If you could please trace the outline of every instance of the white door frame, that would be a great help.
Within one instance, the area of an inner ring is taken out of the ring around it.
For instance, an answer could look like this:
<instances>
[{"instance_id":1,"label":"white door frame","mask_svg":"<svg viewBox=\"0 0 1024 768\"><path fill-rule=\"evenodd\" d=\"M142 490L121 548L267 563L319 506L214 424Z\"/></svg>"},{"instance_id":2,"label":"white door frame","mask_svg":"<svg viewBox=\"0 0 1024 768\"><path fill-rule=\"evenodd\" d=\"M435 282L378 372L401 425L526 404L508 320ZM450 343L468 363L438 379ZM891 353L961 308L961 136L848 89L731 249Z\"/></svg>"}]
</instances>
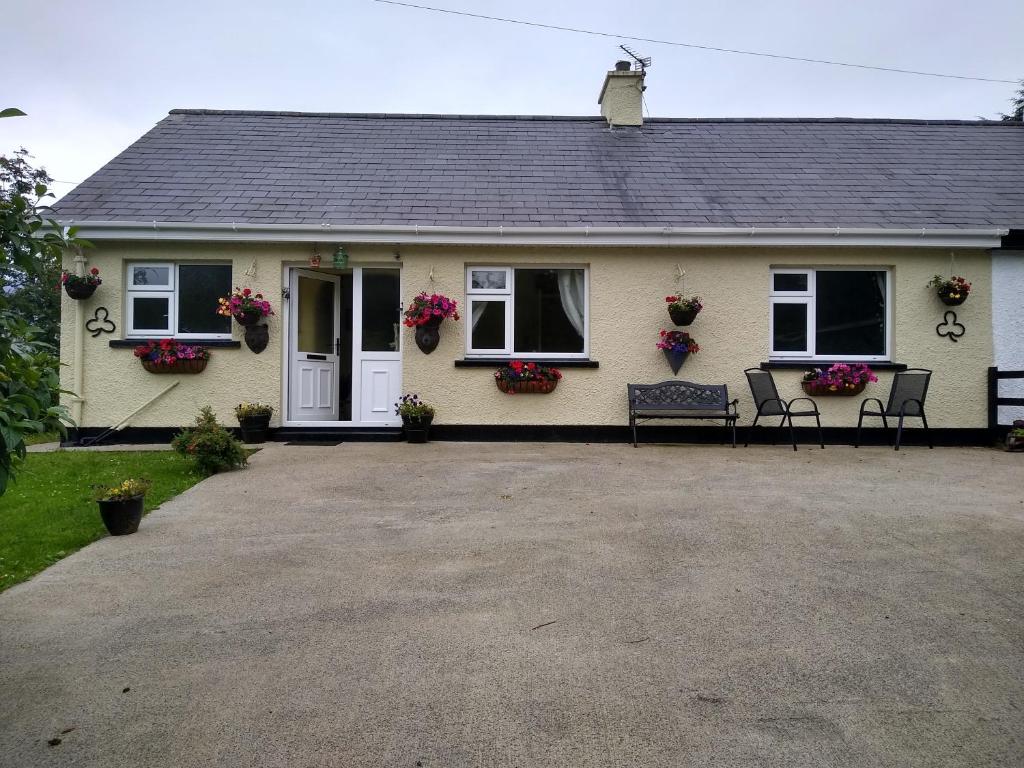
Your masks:
<instances>
[{"instance_id":1,"label":"white door frame","mask_svg":"<svg viewBox=\"0 0 1024 768\"><path fill-rule=\"evenodd\" d=\"M353 279L352 314L353 325L351 350L352 366L351 419L338 421L322 420L311 421L290 419L291 352L295 343L291 322L292 301L297 299L291 290L292 276L295 270L318 271L301 262L282 265L282 285L287 287L290 298L282 303L282 327L287 329L284 335L285 342L282 346L282 409L281 427L320 427L401 426L401 419L392 413L388 421L363 422L359 418L361 407L361 373L363 361L380 359L402 361L401 339L399 351L394 352L362 352L362 272L364 268L397 269L399 273L400 296L404 291L402 270L392 262L382 262L350 267Z\"/></svg>"}]
</instances>

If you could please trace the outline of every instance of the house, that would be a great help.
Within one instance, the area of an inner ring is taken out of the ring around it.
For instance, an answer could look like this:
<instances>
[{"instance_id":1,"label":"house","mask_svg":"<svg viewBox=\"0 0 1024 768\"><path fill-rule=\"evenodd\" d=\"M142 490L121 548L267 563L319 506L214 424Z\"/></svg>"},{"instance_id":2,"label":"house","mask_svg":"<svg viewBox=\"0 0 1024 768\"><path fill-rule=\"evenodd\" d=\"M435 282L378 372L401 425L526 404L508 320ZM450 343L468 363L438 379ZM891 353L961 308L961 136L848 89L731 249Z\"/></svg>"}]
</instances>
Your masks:
<instances>
[{"instance_id":1,"label":"house","mask_svg":"<svg viewBox=\"0 0 1024 768\"><path fill-rule=\"evenodd\" d=\"M604 77L598 117L407 115L176 110L58 203L56 215L98 246L67 259L71 270L98 268L105 282L88 301L64 300L61 351L69 403L83 436L126 423L130 435L156 437L191 422L201 404L211 404L226 424L240 400L271 402L280 436L319 430L385 433L399 424L392 405L402 392L415 392L436 406L435 433L441 437L626 439L626 384L672 378L656 340L669 321L664 300L669 293L700 294L706 307L688 330L701 347L678 374L684 380L727 384L746 424L754 416L743 370L758 365L772 369L784 398L799 396L802 371L836 361L866 361L881 377L865 394L885 398L891 373L907 366L934 369L927 411L942 440L984 441L986 373L994 358L993 317L1018 316L1021 253L1001 248L1024 230L1024 124L980 121L825 119L643 119L644 74L621 63ZM131 348L146 339L167 337L206 344L212 357L201 375L154 375L142 369ZM243 328L212 311L234 285L262 292L273 304L268 347L257 355L242 343ZM462 320L444 320L437 350L424 355L401 323L400 309L422 290L457 300ZM496 389L492 372L511 357L556 365L565 376L551 395L506 395ZM835 440L855 425L859 398L824 398L818 403ZM952 271L974 283L969 301L951 309L927 285L933 275ZM993 309L993 253L1000 268L1019 275L1011 306ZM1021 355L1021 334L1002 334L1005 359ZM960 338L939 334L950 309L965 332Z\"/></svg>"}]
</instances>

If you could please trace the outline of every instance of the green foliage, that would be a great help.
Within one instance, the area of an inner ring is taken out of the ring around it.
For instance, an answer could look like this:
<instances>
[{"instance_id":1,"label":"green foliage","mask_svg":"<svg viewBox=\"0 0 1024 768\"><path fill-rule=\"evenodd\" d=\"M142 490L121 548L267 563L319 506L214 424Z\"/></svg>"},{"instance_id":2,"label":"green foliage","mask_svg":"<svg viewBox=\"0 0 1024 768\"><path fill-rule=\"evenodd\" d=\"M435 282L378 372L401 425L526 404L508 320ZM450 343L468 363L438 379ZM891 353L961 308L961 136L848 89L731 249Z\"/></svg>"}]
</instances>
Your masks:
<instances>
[{"instance_id":1,"label":"green foliage","mask_svg":"<svg viewBox=\"0 0 1024 768\"><path fill-rule=\"evenodd\" d=\"M184 430L172 440L172 448L180 454L192 459L197 470L206 476L244 466L247 462L246 452L242 443L236 439L222 426L218 423L211 407L207 405L201 409L194 428Z\"/></svg>"},{"instance_id":2,"label":"green foliage","mask_svg":"<svg viewBox=\"0 0 1024 768\"><path fill-rule=\"evenodd\" d=\"M1024 121L1024 80L1022 80L1020 87L1011 100L1012 111L1008 114L1004 113L1000 115L1002 121Z\"/></svg>"},{"instance_id":3,"label":"green foliage","mask_svg":"<svg viewBox=\"0 0 1024 768\"><path fill-rule=\"evenodd\" d=\"M0 502L0 591L25 580L62 558L107 534L93 498L92 482L115 486L126 477L144 476L153 482L146 496L144 509L148 512L200 481L202 477L191 470L186 460L169 451L125 452L60 451L47 453L29 453L16 482Z\"/></svg>"},{"instance_id":4,"label":"green foliage","mask_svg":"<svg viewBox=\"0 0 1024 768\"><path fill-rule=\"evenodd\" d=\"M0 310L0 496L5 492L17 465L26 455L26 435L54 432L66 435L62 420L67 420L66 409L59 404L59 385L58 362L53 346L38 339L39 331L9 311Z\"/></svg>"}]
</instances>

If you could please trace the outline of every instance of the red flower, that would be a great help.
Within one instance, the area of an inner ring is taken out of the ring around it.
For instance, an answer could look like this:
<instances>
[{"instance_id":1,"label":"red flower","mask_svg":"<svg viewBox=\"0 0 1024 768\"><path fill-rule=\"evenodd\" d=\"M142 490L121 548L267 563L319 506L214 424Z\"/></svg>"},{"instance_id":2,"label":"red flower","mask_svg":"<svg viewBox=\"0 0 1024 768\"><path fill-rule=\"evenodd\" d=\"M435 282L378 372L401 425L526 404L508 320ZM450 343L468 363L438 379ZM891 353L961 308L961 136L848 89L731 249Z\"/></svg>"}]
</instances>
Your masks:
<instances>
[{"instance_id":1,"label":"red flower","mask_svg":"<svg viewBox=\"0 0 1024 768\"><path fill-rule=\"evenodd\" d=\"M94 267L90 269L90 273L94 276L98 275L100 273L99 272L98 268Z\"/></svg>"},{"instance_id":2,"label":"red flower","mask_svg":"<svg viewBox=\"0 0 1024 768\"><path fill-rule=\"evenodd\" d=\"M247 297L251 295L251 290L250 288L246 288L242 290L242 295Z\"/></svg>"}]
</instances>

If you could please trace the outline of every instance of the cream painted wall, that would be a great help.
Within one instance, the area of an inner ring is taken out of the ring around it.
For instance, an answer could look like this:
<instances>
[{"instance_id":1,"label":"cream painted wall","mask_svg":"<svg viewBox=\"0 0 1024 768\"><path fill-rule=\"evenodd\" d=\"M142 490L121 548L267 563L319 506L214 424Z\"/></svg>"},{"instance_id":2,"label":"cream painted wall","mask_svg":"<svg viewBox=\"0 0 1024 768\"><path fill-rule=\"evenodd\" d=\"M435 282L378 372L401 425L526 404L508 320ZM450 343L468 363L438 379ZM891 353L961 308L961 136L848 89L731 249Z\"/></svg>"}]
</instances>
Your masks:
<instances>
[{"instance_id":1,"label":"cream painted wall","mask_svg":"<svg viewBox=\"0 0 1024 768\"><path fill-rule=\"evenodd\" d=\"M505 395L494 387L491 368L453 368L452 361L464 356L466 321L443 323L441 344L433 354L424 356L407 339L404 366L404 387L438 406L437 424L564 424L621 425L627 423L626 383L657 382L673 378L661 351L655 347L660 328L672 329L663 298L676 289L677 264L687 273L679 290L704 297L705 309L689 329L702 350L688 359L677 378L708 383L727 383L731 396L740 398L741 424L751 422L754 412L743 370L768 359L768 278L770 266L821 266L866 265L893 267L894 301L893 359L901 363L935 370L927 409L934 427L985 427L986 368L992 359L989 255L984 251L956 253L958 269L975 283L971 300L956 310L968 333L956 344L935 334L946 308L925 284L948 263L949 253L919 249L865 250L699 249L620 250L600 249L436 249L403 250L405 292L407 299L420 290L442 292L465 306L464 274L465 264L585 264L590 266L590 357L600 363L599 369L563 369L564 377L552 395ZM824 425L855 426L860 398L818 398ZM799 370L773 372L783 398L801 397ZM892 375L880 372L879 383L871 385L864 396L886 397ZM427 279L432 267L434 283Z\"/></svg>"},{"instance_id":2,"label":"cream painted wall","mask_svg":"<svg viewBox=\"0 0 1024 768\"><path fill-rule=\"evenodd\" d=\"M675 290L676 263L687 272L679 290L703 296L706 307L690 330L703 349L687 361L678 378L707 383L728 383L731 396L740 398L741 425L754 416L742 370L768 358L768 271L771 266L892 266L894 290L893 358L902 363L936 370L927 410L934 427L985 427L985 376L992 359L990 259L986 252L957 251L957 269L975 284L972 298L956 310L968 333L956 345L934 333L945 309L925 283L948 263L949 253L920 249L860 250L708 249L455 248L401 247L404 303L421 290L448 294L465 308L465 264L557 264L590 266L590 357L600 362L600 369L568 369L552 395L504 395L494 387L491 368L454 368L453 361L464 357L466 321L443 323L439 348L425 356L415 346L411 329L404 330L403 391L415 392L438 407L438 424L564 424L621 425L627 423L626 382L659 382L673 377L656 343L659 328L671 328L663 298ZM90 266L98 266L105 281L90 301L74 302L65 297L61 355L65 363L73 362L75 309L91 317L96 307L105 305L117 327L115 335L85 336L83 427L115 424L176 378L182 384L131 420L130 426L176 426L190 423L201 405L211 404L225 424L234 424L232 409L240 400L260 400L276 406L274 425L280 421L282 385L281 265L303 265L308 257L309 245L153 243L107 243L86 253ZM123 262L133 260L232 260L235 284L264 292L280 314L270 319L270 345L260 356L247 349L214 349L207 370L197 376L153 375L144 371L129 349L110 349L108 341L123 335ZM825 425L854 426L859 398L819 398ZM395 264L394 247L349 247L351 265ZM774 372L783 397L801 396L798 370ZM885 398L890 377L883 372L865 394ZM73 390L74 370L66 366L61 374L64 387ZM257 278L243 276L255 258Z\"/></svg>"}]
</instances>

